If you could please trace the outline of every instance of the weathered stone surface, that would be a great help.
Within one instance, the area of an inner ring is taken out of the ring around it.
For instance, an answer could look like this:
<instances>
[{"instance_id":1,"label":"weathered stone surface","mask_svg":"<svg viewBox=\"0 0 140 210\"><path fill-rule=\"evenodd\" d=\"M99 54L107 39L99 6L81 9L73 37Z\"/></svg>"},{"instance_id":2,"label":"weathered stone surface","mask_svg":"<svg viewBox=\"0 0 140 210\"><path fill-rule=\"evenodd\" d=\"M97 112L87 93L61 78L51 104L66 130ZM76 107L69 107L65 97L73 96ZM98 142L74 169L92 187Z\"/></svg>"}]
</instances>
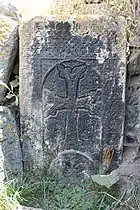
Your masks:
<instances>
[{"instance_id":1,"label":"weathered stone surface","mask_svg":"<svg viewBox=\"0 0 140 210\"><path fill-rule=\"evenodd\" d=\"M64 0L50 0L48 6L46 5L47 9L48 7L47 14L68 15L68 14L73 15L91 15L89 14L99 15L103 14L105 12L104 9L107 9L107 4L101 3L103 4L96 4L94 0L93 4L86 3L86 0ZM107 12L106 10L106 14L107 16Z\"/></svg>"},{"instance_id":2,"label":"weathered stone surface","mask_svg":"<svg viewBox=\"0 0 140 210\"><path fill-rule=\"evenodd\" d=\"M93 13L96 17L97 13L100 15L104 13L103 9L106 8L106 13L105 11L106 17L109 13L108 4L103 3L101 4L90 4L86 4L85 0L46 0L48 1L40 0L42 1L37 1L33 3L32 2L31 0L29 4L25 4L24 1L20 3L20 7L19 7L20 13L22 16L22 20L30 20L36 16L43 16L55 14L60 15L82 15L89 14L93 15ZM18 3L17 6L19 6L19 5Z\"/></svg>"},{"instance_id":3,"label":"weathered stone surface","mask_svg":"<svg viewBox=\"0 0 140 210\"><path fill-rule=\"evenodd\" d=\"M136 31L131 39L130 46L133 47L139 48L140 46L140 28L139 26L136 30Z\"/></svg>"},{"instance_id":4,"label":"weathered stone surface","mask_svg":"<svg viewBox=\"0 0 140 210\"><path fill-rule=\"evenodd\" d=\"M128 77L129 79L134 76L140 74L140 52L139 48L134 48L136 47L132 48L131 47L130 54L128 64Z\"/></svg>"},{"instance_id":5,"label":"weathered stone surface","mask_svg":"<svg viewBox=\"0 0 140 210\"><path fill-rule=\"evenodd\" d=\"M140 75L136 75L128 79L127 85L127 95L126 115L125 130L126 138L127 142L132 143L140 143L139 141L140 133L140 111L139 113L140 105Z\"/></svg>"},{"instance_id":6,"label":"weathered stone surface","mask_svg":"<svg viewBox=\"0 0 140 210\"><path fill-rule=\"evenodd\" d=\"M1 81L7 84L8 83L11 72L15 58L18 48L18 24L16 15L16 9L9 5L0 4L0 79ZM6 89L1 86L0 87L0 103L1 103L5 95L5 93Z\"/></svg>"},{"instance_id":7,"label":"weathered stone surface","mask_svg":"<svg viewBox=\"0 0 140 210\"><path fill-rule=\"evenodd\" d=\"M20 92L21 125L22 131L25 170L30 170L34 171L38 169L39 173L44 169L52 169L57 171L61 175L70 179L79 178L83 177L83 174L97 173L104 168L108 169L116 166L121 158L121 153L123 141L125 94L125 79L126 73L125 44L120 43L124 21L120 18L118 23L112 22L106 22L105 29L98 27L105 17L83 16L49 16L34 18L33 20L23 24L20 30L21 40L21 47Z\"/></svg>"},{"instance_id":8,"label":"weathered stone surface","mask_svg":"<svg viewBox=\"0 0 140 210\"><path fill-rule=\"evenodd\" d=\"M2 159L4 162L2 167L4 168L5 177L9 179L9 178L11 179L17 177L21 177L22 175L23 170L22 167L22 157L20 144L19 139L17 132L15 120L11 114L10 110L8 108L0 106L0 143L1 153ZM0 166L1 168L1 164Z\"/></svg>"},{"instance_id":9,"label":"weathered stone surface","mask_svg":"<svg viewBox=\"0 0 140 210\"><path fill-rule=\"evenodd\" d=\"M140 63L139 61L140 57L140 53L138 49L136 50L134 49L130 57L130 61L128 67L127 90L126 88L126 112L125 131L125 145L128 147L132 148L133 151L134 147L138 148L137 149L135 153L135 157L134 158L138 155L140 142L140 111L139 113L140 107Z\"/></svg>"},{"instance_id":10,"label":"weathered stone surface","mask_svg":"<svg viewBox=\"0 0 140 210\"><path fill-rule=\"evenodd\" d=\"M4 171L4 158L1 146L0 147L0 186L2 184L5 178ZM2 134L0 134L0 142L1 140ZM2 133L2 129L0 128L0 133ZM1 120L0 122L0 126L1 126Z\"/></svg>"}]
</instances>

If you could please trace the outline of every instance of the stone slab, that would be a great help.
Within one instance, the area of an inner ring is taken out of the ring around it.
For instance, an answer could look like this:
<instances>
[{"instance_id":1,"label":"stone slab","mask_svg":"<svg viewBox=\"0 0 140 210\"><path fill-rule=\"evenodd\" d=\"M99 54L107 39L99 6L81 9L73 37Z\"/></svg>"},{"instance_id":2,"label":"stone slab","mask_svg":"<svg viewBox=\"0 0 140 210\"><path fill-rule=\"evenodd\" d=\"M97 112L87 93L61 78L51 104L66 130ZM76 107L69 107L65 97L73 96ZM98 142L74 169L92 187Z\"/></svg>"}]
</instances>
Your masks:
<instances>
[{"instance_id":1,"label":"stone slab","mask_svg":"<svg viewBox=\"0 0 140 210\"><path fill-rule=\"evenodd\" d=\"M21 125L22 133L25 170L35 171L39 173L43 170L52 169L59 173L59 175L65 177L70 180L81 178L85 174L96 173L116 167L121 159L124 130L125 102L126 55L126 44L121 42L122 38L122 31L125 23L121 17L117 22L110 21L103 23L104 17L86 16L57 16L37 17L21 25L20 32L20 59L21 63L20 70L20 95Z\"/></svg>"},{"instance_id":2,"label":"stone slab","mask_svg":"<svg viewBox=\"0 0 140 210\"><path fill-rule=\"evenodd\" d=\"M10 111L7 107L0 106L0 168L3 173L4 171L4 175L6 179L10 180L14 178L21 178L23 174L22 161L22 156L19 138L17 131L15 119L13 117Z\"/></svg>"}]
</instances>

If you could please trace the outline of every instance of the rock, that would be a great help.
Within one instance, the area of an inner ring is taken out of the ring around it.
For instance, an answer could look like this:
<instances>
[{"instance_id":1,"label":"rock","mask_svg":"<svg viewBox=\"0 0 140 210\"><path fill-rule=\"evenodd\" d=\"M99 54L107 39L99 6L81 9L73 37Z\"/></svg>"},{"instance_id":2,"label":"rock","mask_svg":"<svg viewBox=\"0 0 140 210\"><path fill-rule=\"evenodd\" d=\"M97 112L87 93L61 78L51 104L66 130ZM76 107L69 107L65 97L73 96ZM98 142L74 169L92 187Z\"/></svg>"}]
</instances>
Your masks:
<instances>
[{"instance_id":1,"label":"rock","mask_svg":"<svg viewBox=\"0 0 140 210\"><path fill-rule=\"evenodd\" d=\"M119 181L119 174L117 169L115 170L113 170L110 174L104 175L99 174L93 175L91 177L92 181L100 185L100 186L104 186L108 188L109 188L111 187Z\"/></svg>"},{"instance_id":2,"label":"rock","mask_svg":"<svg viewBox=\"0 0 140 210\"><path fill-rule=\"evenodd\" d=\"M61 15L69 15L67 14L74 15L85 15L96 14L97 16L99 15L103 15L104 11L104 9L106 6L107 5L102 3L100 4L96 4L95 0L94 2L92 1L93 4L90 4L89 1L87 3L86 0L80 1L82 0L64 0L66 1L60 0L50 0L50 4L49 2L48 7L46 6L48 8L47 12L48 14Z\"/></svg>"},{"instance_id":3,"label":"rock","mask_svg":"<svg viewBox=\"0 0 140 210\"><path fill-rule=\"evenodd\" d=\"M131 53L129 57L128 68L128 78L129 78L136 75L140 74L140 50L136 48L132 48L131 51Z\"/></svg>"},{"instance_id":4,"label":"rock","mask_svg":"<svg viewBox=\"0 0 140 210\"><path fill-rule=\"evenodd\" d=\"M19 63L15 63L13 70L13 72L11 72L15 75L18 75L19 73Z\"/></svg>"},{"instance_id":5,"label":"rock","mask_svg":"<svg viewBox=\"0 0 140 210\"><path fill-rule=\"evenodd\" d=\"M22 156L20 144L19 139L17 132L16 124L15 120L11 114L10 110L8 108L1 106L0 107L0 130L1 134L0 139L0 144L2 160L4 161L4 165L2 166L4 169L5 177L8 179L12 179L18 177L22 177L23 168L22 167Z\"/></svg>"},{"instance_id":6,"label":"rock","mask_svg":"<svg viewBox=\"0 0 140 210\"><path fill-rule=\"evenodd\" d=\"M129 78L128 77L127 83L126 100L126 118L125 125L126 141L129 143L140 143L139 141L140 137L140 114L139 110L140 104L140 74L133 76Z\"/></svg>"},{"instance_id":7,"label":"rock","mask_svg":"<svg viewBox=\"0 0 140 210\"><path fill-rule=\"evenodd\" d=\"M20 97L21 125L23 144L24 162L25 170L35 172L35 175L41 174L41 171L48 170L52 170L59 174L59 177L63 177L63 182L67 182L83 180L86 174L94 174L103 169L108 170L117 167L121 158L123 142L125 110L125 89L126 67L126 43L120 44L119 40L122 40L122 32L125 23L123 18L118 18L116 23L111 20L105 20L105 16L94 16L88 15L88 8L87 15L77 15L73 16L65 15L57 15L42 17L37 17L21 25L20 32ZM82 13L82 9L78 12Z\"/></svg>"},{"instance_id":8,"label":"rock","mask_svg":"<svg viewBox=\"0 0 140 210\"><path fill-rule=\"evenodd\" d=\"M97 8L96 6L97 4L86 4L85 0L66 0L65 2L60 0L48 0L47 2L43 0L42 2L36 1L34 4L30 2L30 3L25 4L25 2L20 2L20 6L19 11L20 9L20 14L22 14L22 21L23 19L26 21L31 19L35 17L36 16L45 16L48 14L60 15L65 13L65 15L69 14L73 15L78 14L97 14L97 10L98 10L98 14L101 15L104 7L107 5L105 4L100 4L99 3ZM106 16L107 14L109 12L106 12Z\"/></svg>"},{"instance_id":9,"label":"rock","mask_svg":"<svg viewBox=\"0 0 140 210\"><path fill-rule=\"evenodd\" d=\"M125 133L127 146L128 147L132 148L131 144L136 147L138 148L140 144L140 111L139 113L140 105L140 60L140 53L139 49L133 49L132 53L131 54L129 63L128 68L127 86L126 89L126 112L125 129Z\"/></svg>"},{"instance_id":10,"label":"rock","mask_svg":"<svg viewBox=\"0 0 140 210\"><path fill-rule=\"evenodd\" d=\"M0 187L3 182L5 178L4 171L4 157L1 146L0 144ZM0 126L0 143L2 139L2 130ZM2 123L0 120L0 125Z\"/></svg>"},{"instance_id":11,"label":"rock","mask_svg":"<svg viewBox=\"0 0 140 210\"><path fill-rule=\"evenodd\" d=\"M130 47L139 48L140 46L140 24L139 20L140 12L140 7L139 0L134 0L136 1L130 1L129 4L131 4L130 8L132 13L131 14L129 17L131 19L130 22L128 20L128 29L127 27L128 34L129 38L128 36L129 45Z\"/></svg>"},{"instance_id":12,"label":"rock","mask_svg":"<svg viewBox=\"0 0 140 210\"><path fill-rule=\"evenodd\" d=\"M140 27L138 28L137 28L135 33L134 36L133 34L134 38L133 37L130 43L130 47L132 47L139 48L140 46Z\"/></svg>"},{"instance_id":13,"label":"rock","mask_svg":"<svg viewBox=\"0 0 140 210\"><path fill-rule=\"evenodd\" d=\"M2 150L1 143L0 142L0 184L1 185L2 184L5 178L4 171L4 156ZM3 129L2 131L3 126L3 122L0 118L0 141L1 142L2 142L3 138Z\"/></svg>"},{"instance_id":14,"label":"rock","mask_svg":"<svg viewBox=\"0 0 140 210\"><path fill-rule=\"evenodd\" d=\"M18 207L14 210L41 210L43 209L37 208L29 207L18 205Z\"/></svg>"},{"instance_id":15,"label":"rock","mask_svg":"<svg viewBox=\"0 0 140 210\"><path fill-rule=\"evenodd\" d=\"M129 159L128 161L124 160L122 164L119 166L118 171L118 172L120 179L119 183L118 183L120 195L124 195L130 197L131 194L132 196L132 191L134 192L139 185L140 181L140 177L139 175L140 173L139 160L135 161L133 161Z\"/></svg>"},{"instance_id":16,"label":"rock","mask_svg":"<svg viewBox=\"0 0 140 210\"><path fill-rule=\"evenodd\" d=\"M10 75L12 70L16 54L17 54L18 48L18 23L16 13L16 9L13 7L9 5L10 6L1 3L0 6L0 80L7 84L9 80ZM1 103L5 95L6 90L4 87L0 86L0 103Z\"/></svg>"}]
</instances>

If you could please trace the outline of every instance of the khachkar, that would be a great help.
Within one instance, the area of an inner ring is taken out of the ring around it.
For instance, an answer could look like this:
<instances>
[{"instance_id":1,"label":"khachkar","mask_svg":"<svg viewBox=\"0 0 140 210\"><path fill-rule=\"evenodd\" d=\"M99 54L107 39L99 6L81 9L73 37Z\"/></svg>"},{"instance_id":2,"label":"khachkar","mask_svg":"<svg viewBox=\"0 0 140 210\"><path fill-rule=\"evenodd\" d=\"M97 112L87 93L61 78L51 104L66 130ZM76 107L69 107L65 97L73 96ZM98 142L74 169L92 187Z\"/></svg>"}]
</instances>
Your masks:
<instances>
[{"instance_id":1,"label":"khachkar","mask_svg":"<svg viewBox=\"0 0 140 210\"><path fill-rule=\"evenodd\" d=\"M68 180L73 180L84 177L84 175L97 173L104 168L109 169L115 168L119 162L121 158L123 139L125 96L125 78L126 74L125 43L123 42L124 32L123 33L124 23L123 19L119 18L118 22L107 22L105 26L102 21L104 17L86 16L53 16L37 17L22 25L20 30L21 38L21 47L20 92L21 121L24 159L24 169L33 171L37 174L44 170L50 169L55 171Z\"/></svg>"}]
</instances>

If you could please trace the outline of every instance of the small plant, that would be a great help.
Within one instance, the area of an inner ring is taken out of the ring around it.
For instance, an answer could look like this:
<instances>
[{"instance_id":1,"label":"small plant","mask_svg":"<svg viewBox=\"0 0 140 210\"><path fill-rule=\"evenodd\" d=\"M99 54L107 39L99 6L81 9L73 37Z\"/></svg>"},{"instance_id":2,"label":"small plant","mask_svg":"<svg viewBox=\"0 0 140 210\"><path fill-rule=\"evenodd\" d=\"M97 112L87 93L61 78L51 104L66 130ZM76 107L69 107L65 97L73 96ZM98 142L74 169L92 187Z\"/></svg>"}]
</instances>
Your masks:
<instances>
[{"instance_id":1,"label":"small plant","mask_svg":"<svg viewBox=\"0 0 140 210\"><path fill-rule=\"evenodd\" d=\"M13 187L12 189L11 182L7 182L9 183L6 183L1 186L0 187L0 210L15 210L16 206L17 208L19 197L20 199L20 195L18 191L16 191Z\"/></svg>"},{"instance_id":2,"label":"small plant","mask_svg":"<svg viewBox=\"0 0 140 210\"><path fill-rule=\"evenodd\" d=\"M136 187L130 194L126 196L125 191L120 197L118 194L118 187L116 184L109 189L105 187L99 185L93 182L85 183L78 185L64 186L60 185L56 177L46 175L46 177L42 178L38 182L34 182L27 177L23 180L14 180L10 182L4 184L0 189L0 210L15 210L19 203L22 205L42 208L44 210L140 210L140 187Z\"/></svg>"},{"instance_id":3,"label":"small plant","mask_svg":"<svg viewBox=\"0 0 140 210\"><path fill-rule=\"evenodd\" d=\"M19 86L19 81L18 76L15 76L15 79L10 82L9 85L9 86L1 80L0 81L0 86L3 87L7 89L7 93L3 101L3 103L7 101L7 100L11 100L13 104L14 103L17 107L19 103L18 97L18 93L16 93L15 88L18 88Z\"/></svg>"}]
</instances>

